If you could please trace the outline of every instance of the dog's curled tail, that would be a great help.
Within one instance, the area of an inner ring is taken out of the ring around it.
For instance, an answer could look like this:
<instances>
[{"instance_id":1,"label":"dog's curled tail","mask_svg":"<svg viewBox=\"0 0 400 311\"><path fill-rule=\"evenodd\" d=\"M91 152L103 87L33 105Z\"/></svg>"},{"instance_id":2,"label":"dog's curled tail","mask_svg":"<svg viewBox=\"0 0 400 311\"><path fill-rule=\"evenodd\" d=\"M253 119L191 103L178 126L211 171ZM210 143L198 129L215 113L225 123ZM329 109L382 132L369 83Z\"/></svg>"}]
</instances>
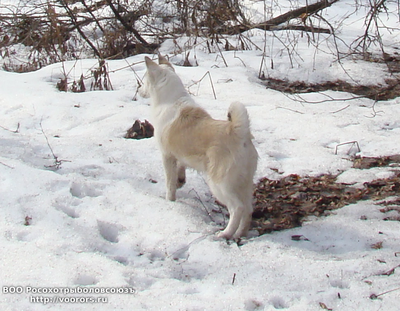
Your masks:
<instances>
[{"instance_id":1,"label":"dog's curled tail","mask_svg":"<svg viewBox=\"0 0 400 311\"><path fill-rule=\"evenodd\" d=\"M242 103L238 102L233 102L230 106L228 112L228 119L232 124L232 128L233 130L239 137L244 138L252 138L252 136L250 132L250 123L248 114L247 110Z\"/></svg>"}]
</instances>

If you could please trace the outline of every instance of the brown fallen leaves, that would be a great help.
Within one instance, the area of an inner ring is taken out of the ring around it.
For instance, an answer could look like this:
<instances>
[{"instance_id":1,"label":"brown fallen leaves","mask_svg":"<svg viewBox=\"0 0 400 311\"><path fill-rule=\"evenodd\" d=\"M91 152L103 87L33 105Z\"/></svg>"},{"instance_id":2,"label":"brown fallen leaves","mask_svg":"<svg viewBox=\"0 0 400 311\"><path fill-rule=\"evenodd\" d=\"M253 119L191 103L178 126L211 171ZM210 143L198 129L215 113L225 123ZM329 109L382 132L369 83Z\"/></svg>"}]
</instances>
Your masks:
<instances>
[{"instance_id":1,"label":"brown fallen leaves","mask_svg":"<svg viewBox=\"0 0 400 311\"><path fill-rule=\"evenodd\" d=\"M360 200L364 194L362 189L357 189L344 184L336 183L336 176L329 175L325 175L317 177L302 177L293 174L285 177L280 180L272 180L265 178L260 180L254 193L256 202L253 216L254 222L253 227L257 229L260 234L277 230L287 229L301 225L305 217L313 215L318 216L326 214L326 212Z\"/></svg>"},{"instance_id":2,"label":"brown fallen leaves","mask_svg":"<svg viewBox=\"0 0 400 311\"><path fill-rule=\"evenodd\" d=\"M379 167L394 166L399 164L400 162L400 155L390 155L392 156L374 157L355 157L353 164L353 168L362 169L368 169L372 167Z\"/></svg>"},{"instance_id":3,"label":"brown fallen leaves","mask_svg":"<svg viewBox=\"0 0 400 311\"><path fill-rule=\"evenodd\" d=\"M347 92L360 96L376 100L386 100L393 99L399 96L400 92L400 85L396 79L385 79L386 85L353 85L342 80L330 81L318 84L310 84L303 81L292 81L294 82L278 79L266 78L261 82L268 88L291 94L297 94L315 92L323 92L329 90ZM400 58L396 62L392 62L393 66L395 64L397 65L391 67L397 71L400 71Z\"/></svg>"},{"instance_id":4,"label":"brown fallen leaves","mask_svg":"<svg viewBox=\"0 0 400 311\"><path fill-rule=\"evenodd\" d=\"M375 200L380 200L392 196L398 195L400 191L400 173L398 170L392 177L384 179L379 179L364 183L364 188L355 188L350 185L336 182L336 176L332 175L324 175L316 177L304 177L294 174L285 177L279 180L271 180L267 178L262 178L258 183L254 192L255 208L253 215L253 228L257 230L262 234L274 231L292 228L301 225L307 216L312 216L329 215L330 211L358 201L370 199ZM395 156L378 159L376 158L360 158L355 160L355 167L366 168L388 165L393 162L400 163L400 157ZM400 203L400 198L398 202L390 201L387 208L381 211L386 213L388 209L397 211L396 204ZM393 217L386 220L397 220L397 218Z\"/></svg>"},{"instance_id":5,"label":"brown fallen leaves","mask_svg":"<svg viewBox=\"0 0 400 311\"><path fill-rule=\"evenodd\" d=\"M382 219L385 220L387 220L400 221L400 197L390 201L385 201L378 203L387 207L380 209L380 212L382 213L398 212L394 214L392 213L390 213L392 214Z\"/></svg>"}]
</instances>

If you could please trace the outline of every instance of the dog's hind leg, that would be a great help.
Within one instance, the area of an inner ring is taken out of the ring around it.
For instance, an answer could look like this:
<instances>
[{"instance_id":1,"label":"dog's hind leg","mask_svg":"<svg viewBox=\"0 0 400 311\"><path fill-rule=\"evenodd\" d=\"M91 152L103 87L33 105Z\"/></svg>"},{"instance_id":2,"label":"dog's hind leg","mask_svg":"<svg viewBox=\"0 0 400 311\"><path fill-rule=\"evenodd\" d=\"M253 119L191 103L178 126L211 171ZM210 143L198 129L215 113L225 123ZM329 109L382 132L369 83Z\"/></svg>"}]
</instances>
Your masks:
<instances>
[{"instance_id":1,"label":"dog's hind leg","mask_svg":"<svg viewBox=\"0 0 400 311\"><path fill-rule=\"evenodd\" d=\"M177 184L177 188L181 188L186 182L186 167L183 165L179 163L178 164L178 175Z\"/></svg>"},{"instance_id":2,"label":"dog's hind leg","mask_svg":"<svg viewBox=\"0 0 400 311\"><path fill-rule=\"evenodd\" d=\"M246 210L244 205L239 198L236 193L236 191L232 191L228 185L224 183L215 183L210 179L208 179L208 183L211 191L218 201L227 206L229 214L229 221L227 227L217 235L222 238L228 239L237 238L236 233L241 223L243 217Z\"/></svg>"},{"instance_id":3,"label":"dog's hind leg","mask_svg":"<svg viewBox=\"0 0 400 311\"><path fill-rule=\"evenodd\" d=\"M236 232L234 233L233 238L234 239L247 236L248 232L250 228L253 210L253 208L251 202L244 207L245 208L242 215L239 226Z\"/></svg>"},{"instance_id":4,"label":"dog's hind leg","mask_svg":"<svg viewBox=\"0 0 400 311\"><path fill-rule=\"evenodd\" d=\"M218 234L218 237L229 239L236 239L242 237L246 237L250 227L253 209L252 204L252 197L251 188L248 192L246 189L237 189L233 190L230 186L225 183L214 183L212 180L208 179L208 183L213 194L217 200L226 205L229 213L229 222L225 229Z\"/></svg>"},{"instance_id":5,"label":"dog's hind leg","mask_svg":"<svg viewBox=\"0 0 400 311\"><path fill-rule=\"evenodd\" d=\"M232 201L228 203L227 208L228 206L229 216L229 221L227 227L222 231L218 234L218 236L224 238L229 239L241 237L236 234L236 233L242 221L244 216L245 208L242 203L237 200L232 200Z\"/></svg>"},{"instance_id":6,"label":"dog's hind leg","mask_svg":"<svg viewBox=\"0 0 400 311\"><path fill-rule=\"evenodd\" d=\"M177 162L176 158L170 155L163 155L163 162L166 180L166 199L171 201L175 201L176 199L176 195L177 183L178 177Z\"/></svg>"}]
</instances>

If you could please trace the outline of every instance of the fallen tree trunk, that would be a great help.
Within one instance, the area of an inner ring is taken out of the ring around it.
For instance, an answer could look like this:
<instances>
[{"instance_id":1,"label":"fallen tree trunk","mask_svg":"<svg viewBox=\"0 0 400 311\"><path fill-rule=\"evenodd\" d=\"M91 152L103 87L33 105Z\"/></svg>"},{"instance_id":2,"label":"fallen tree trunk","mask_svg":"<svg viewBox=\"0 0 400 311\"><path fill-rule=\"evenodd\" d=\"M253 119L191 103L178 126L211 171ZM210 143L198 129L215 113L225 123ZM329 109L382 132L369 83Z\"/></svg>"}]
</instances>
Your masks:
<instances>
[{"instance_id":1,"label":"fallen tree trunk","mask_svg":"<svg viewBox=\"0 0 400 311\"><path fill-rule=\"evenodd\" d=\"M273 30L277 31L282 30L294 30L310 32L315 33L325 33L330 34L331 32L331 30L329 29L317 27L313 27L302 25L287 25L280 27L281 26L276 26L272 29L269 30Z\"/></svg>"},{"instance_id":2,"label":"fallen tree trunk","mask_svg":"<svg viewBox=\"0 0 400 311\"><path fill-rule=\"evenodd\" d=\"M307 31L327 33L331 33L330 29L317 28L305 26L287 26L280 29L278 26L293 19L298 18L303 18L304 16L308 16L318 12L326 8L339 1L340 0L320 0L319 2L296 9L290 11L264 22L256 24L250 25L241 25L230 28L229 32L235 33L239 32L241 33L248 30L252 29L273 30L291 29Z\"/></svg>"},{"instance_id":3,"label":"fallen tree trunk","mask_svg":"<svg viewBox=\"0 0 400 311\"><path fill-rule=\"evenodd\" d=\"M255 25L255 28L259 28L267 30L274 26L276 26L295 18L300 18L304 14L310 15L315 13L325 8L330 6L340 0L321 0L319 2L296 9L271 19L268 21Z\"/></svg>"}]
</instances>

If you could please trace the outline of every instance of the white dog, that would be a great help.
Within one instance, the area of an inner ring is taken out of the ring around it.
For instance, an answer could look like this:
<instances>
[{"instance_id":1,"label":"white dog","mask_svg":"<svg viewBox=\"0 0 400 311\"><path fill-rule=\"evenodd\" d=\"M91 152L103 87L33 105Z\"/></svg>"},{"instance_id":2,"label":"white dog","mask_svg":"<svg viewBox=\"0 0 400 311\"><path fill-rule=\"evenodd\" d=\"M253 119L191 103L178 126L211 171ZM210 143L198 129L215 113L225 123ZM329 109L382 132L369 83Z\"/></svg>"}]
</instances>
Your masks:
<instances>
[{"instance_id":1,"label":"white dog","mask_svg":"<svg viewBox=\"0 0 400 311\"><path fill-rule=\"evenodd\" d=\"M206 173L206 179L211 191L218 201L227 206L230 216L229 222L225 230L219 233L219 236L228 239L246 236L251 222L252 210L253 177L256 170L258 154L253 144L249 126L249 120L246 108L240 103L236 102L231 104L228 113L228 121L215 120L191 98L172 66L165 57L159 57L159 64L154 63L150 58L145 57L147 69L144 86L140 90L140 94L145 97L151 96L152 101L151 106L156 137L162 153L167 186L166 198L172 201L176 200L176 190L185 184L185 167L190 167L200 172Z\"/></svg>"}]
</instances>

